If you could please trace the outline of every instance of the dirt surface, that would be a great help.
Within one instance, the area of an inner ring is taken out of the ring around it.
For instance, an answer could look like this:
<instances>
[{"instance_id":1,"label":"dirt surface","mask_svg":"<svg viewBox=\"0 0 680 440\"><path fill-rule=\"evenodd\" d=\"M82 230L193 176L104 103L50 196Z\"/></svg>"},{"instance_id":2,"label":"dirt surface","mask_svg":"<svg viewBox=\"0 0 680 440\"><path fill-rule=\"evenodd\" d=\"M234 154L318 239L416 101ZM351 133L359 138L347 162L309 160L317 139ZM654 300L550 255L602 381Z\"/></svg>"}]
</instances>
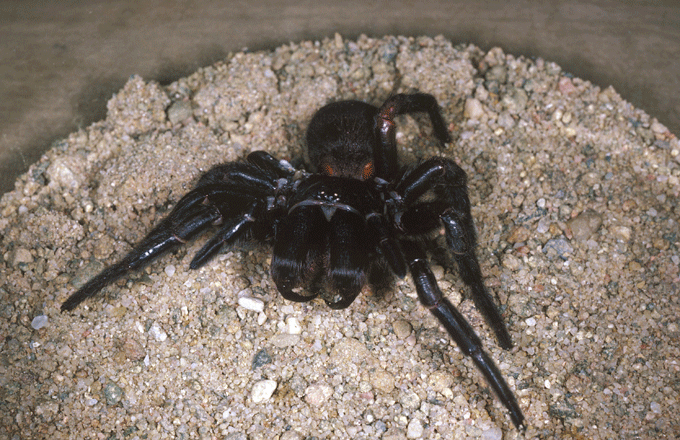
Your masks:
<instances>
[{"instance_id":1,"label":"dirt surface","mask_svg":"<svg viewBox=\"0 0 680 440\"><path fill-rule=\"evenodd\" d=\"M361 296L347 310L331 311L320 301L302 304L287 302L277 292L268 274L270 248L256 245L227 249L204 268L192 272L187 265L207 237L201 238L105 290L105 294L70 313L59 313L59 306L80 284L131 249L212 164L240 159L259 148L299 165L304 154L303 133L314 111L330 101L353 98L379 104L393 92L424 91L437 97L455 141L442 149L433 141L426 116L398 119L400 156L405 163L439 154L455 159L467 172L480 244L478 252L487 284L501 306L517 348L503 352L468 298L454 270L433 266L442 289L472 323L515 392L529 424L525 438L673 438L680 429L675 412L679 398L679 240L680 146L677 138L653 118L621 99L612 88L602 89L564 73L557 64L452 44L444 39L390 37L350 41L336 38L283 46L269 52L239 53L164 88L135 76L109 101L107 118L69 136L43 156L0 201L0 336L0 438L95 438L360 439L451 438L512 439L520 436L472 363L462 355L427 310L420 306L408 277L383 293Z\"/></svg>"}]
</instances>

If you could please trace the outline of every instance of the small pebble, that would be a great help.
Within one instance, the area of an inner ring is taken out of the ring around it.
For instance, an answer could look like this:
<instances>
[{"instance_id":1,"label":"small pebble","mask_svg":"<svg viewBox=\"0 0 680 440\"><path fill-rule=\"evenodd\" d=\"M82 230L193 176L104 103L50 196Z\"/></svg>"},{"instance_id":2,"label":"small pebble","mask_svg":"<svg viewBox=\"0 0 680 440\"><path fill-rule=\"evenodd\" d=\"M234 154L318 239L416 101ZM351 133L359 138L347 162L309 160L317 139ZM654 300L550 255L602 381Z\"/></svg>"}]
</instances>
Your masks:
<instances>
[{"instance_id":1,"label":"small pebble","mask_svg":"<svg viewBox=\"0 0 680 440\"><path fill-rule=\"evenodd\" d=\"M283 334L278 334L272 337L270 341L275 347L282 348L293 346L297 345L300 339L300 336L296 334L282 333Z\"/></svg>"},{"instance_id":2,"label":"small pebble","mask_svg":"<svg viewBox=\"0 0 680 440\"><path fill-rule=\"evenodd\" d=\"M481 118L485 114L484 110L480 101L474 98L470 98L466 100L465 105L464 112L464 116L468 118L477 120Z\"/></svg>"},{"instance_id":3,"label":"small pebble","mask_svg":"<svg viewBox=\"0 0 680 440\"><path fill-rule=\"evenodd\" d=\"M668 131L667 127L656 120L655 119L650 128L653 132L657 134L662 134L667 132Z\"/></svg>"},{"instance_id":4,"label":"small pebble","mask_svg":"<svg viewBox=\"0 0 680 440\"><path fill-rule=\"evenodd\" d=\"M113 382L109 382L102 388L102 392L106 401L107 405L115 405L121 401L123 394L123 390L119 386Z\"/></svg>"},{"instance_id":5,"label":"small pebble","mask_svg":"<svg viewBox=\"0 0 680 440\"><path fill-rule=\"evenodd\" d=\"M558 87L559 91L563 94L569 94L575 91L576 91L576 89L573 84L570 78L566 77L561 77L558 83Z\"/></svg>"},{"instance_id":6,"label":"small pebble","mask_svg":"<svg viewBox=\"0 0 680 440\"><path fill-rule=\"evenodd\" d=\"M272 362L272 358L266 350L267 349L260 349L255 355L253 359L252 365L252 369L254 370L264 365Z\"/></svg>"},{"instance_id":7,"label":"small pebble","mask_svg":"<svg viewBox=\"0 0 680 440\"><path fill-rule=\"evenodd\" d=\"M453 377L450 372L440 371L435 371L430 375L428 379L428 383L435 391L440 392L449 387L450 387L453 382Z\"/></svg>"},{"instance_id":8,"label":"small pebble","mask_svg":"<svg viewBox=\"0 0 680 440\"><path fill-rule=\"evenodd\" d=\"M421 438L424 432L424 429L422 423L419 419L412 419L409 423L407 427L407 438L414 439Z\"/></svg>"},{"instance_id":9,"label":"small pebble","mask_svg":"<svg viewBox=\"0 0 680 440\"><path fill-rule=\"evenodd\" d=\"M300 434L296 432L291 430L292 431L287 431L285 432L280 436L280 440L302 440L303 438Z\"/></svg>"},{"instance_id":10,"label":"small pebble","mask_svg":"<svg viewBox=\"0 0 680 440\"><path fill-rule=\"evenodd\" d=\"M300 324L298 319L294 317L288 317L286 320L289 335L290 334L292 334L297 335L302 333L302 328Z\"/></svg>"},{"instance_id":11,"label":"small pebble","mask_svg":"<svg viewBox=\"0 0 680 440\"><path fill-rule=\"evenodd\" d=\"M167 265L164 270L166 274L170 277L171 277L175 274L176 270L176 269L174 265Z\"/></svg>"},{"instance_id":12,"label":"small pebble","mask_svg":"<svg viewBox=\"0 0 680 440\"><path fill-rule=\"evenodd\" d=\"M531 237L531 233L527 227L521 226L513 228L509 235L507 239L508 243L513 243L511 244L519 243L527 241Z\"/></svg>"},{"instance_id":13,"label":"small pebble","mask_svg":"<svg viewBox=\"0 0 680 440\"><path fill-rule=\"evenodd\" d=\"M503 96L502 103L510 114L517 114L523 110L526 106L528 99L527 93L523 89L519 88L512 88L510 92Z\"/></svg>"},{"instance_id":14,"label":"small pebble","mask_svg":"<svg viewBox=\"0 0 680 440\"><path fill-rule=\"evenodd\" d=\"M390 393L394 389L395 385L395 380L394 376L389 373L385 371L380 369L375 371L370 377L370 382L373 387L385 393Z\"/></svg>"},{"instance_id":15,"label":"small pebble","mask_svg":"<svg viewBox=\"0 0 680 440\"><path fill-rule=\"evenodd\" d=\"M19 248L15 250L14 255L12 262L14 266L24 263L26 264L31 263L34 261L32 256L29 250L24 248Z\"/></svg>"},{"instance_id":16,"label":"small pebble","mask_svg":"<svg viewBox=\"0 0 680 440\"><path fill-rule=\"evenodd\" d=\"M264 380L257 382L253 385L251 393L251 400L255 403L260 403L270 399L277 387L277 382L273 380Z\"/></svg>"},{"instance_id":17,"label":"small pebble","mask_svg":"<svg viewBox=\"0 0 680 440\"><path fill-rule=\"evenodd\" d=\"M147 355L145 350L143 346L139 342L135 340L130 338L126 338L120 347L121 352L126 358L134 361L138 361L144 359Z\"/></svg>"},{"instance_id":18,"label":"small pebble","mask_svg":"<svg viewBox=\"0 0 680 440\"><path fill-rule=\"evenodd\" d=\"M424 430L423 428L423 424L420 420L416 419L411 419L406 428L406 438L422 438Z\"/></svg>"},{"instance_id":19,"label":"small pebble","mask_svg":"<svg viewBox=\"0 0 680 440\"><path fill-rule=\"evenodd\" d=\"M400 339L404 339L410 335L412 330L412 326L408 321L402 320L396 320L393 325L393 329L396 336Z\"/></svg>"},{"instance_id":20,"label":"small pebble","mask_svg":"<svg viewBox=\"0 0 680 440\"><path fill-rule=\"evenodd\" d=\"M306 388L305 393L305 401L309 404L313 406L318 407L322 406L330 397L333 393L333 389L329 385L325 384L314 384Z\"/></svg>"},{"instance_id":21,"label":"small pebble","mask_svg":"<svg viewBox=\"0 0 680 440\"><path fill-rule=\"evenodd\" d=\"M624 226L615 226L611 228L611 231L614 237L615 237L619 240L626 242L630 240L631 236L632 230L630 227Z\"/></svg>"},{"instance_id":22,"label":"small pebble","mask_svg":"<svg viewBox=\"0 0 680 440\"><path fill-rule=\"evenodd\" d=\"M44 327L48 324L48 317L45 315L39 315L35 317L34 317L31 323L31 327L36 330L38 330Z\"/></svg>"},{"instance_id":23,"label":"small pebble","mask_svg":"<svg viewBox=\"0 0 680 440\"><path fill-rule=\"evenodd\" d=\"M403 407L408 409L413 410L417 409L420 405L421 400L419 396L414 392L407 392L402 395L400 401Z\"/></svg>"},{"instance_id":24,"label":"small pebble","mask_svg":"<svg viewBox=\"0 0 680 440\"><path fill-rule=\"evenodd\" d=\"M570 255L573 251L573 247L569 243L565 237L561 236L550 240L543 246L543 251L550 259L552 255L553 256L557 256L561 258L566 258L569 253Z\"/></svg>"},{"instance_id":25,"label":"small pebble","mask_svg":"<svg viewBox=\"0 0 680 440\"><path fill-rule=\"evenodd\" d=\"M602 223L602 216L596 212L591 210L583 212L576 217L568 221L567 225L570 229L574 240L584 241L590 238L599 228Z\"/></svg>"},{"instance_id":26,"label":"small pebble","mask_svg":"<svg viewBox=\"0 0 680 440\"><path fill-rule=\"evenodd\" d=\"M502 434L502 430L498 427L494 426L482 431L481 440L502 440L503 436Z\"/></svg>"},{"instance_id":27,"label":"small pebble","mask_svg":"<svg viewBox=\"0 0 680 440\"><path fill-rule=\"evenodd\" d=\"M519 269L521 264L521 260L514 255L513 255L509 253L504 255L503 256L502 261L502 265L512 271L515 271Z\"/></svg>"},{"instance_id":28,"label":"small pebble","mask_svg":"<svg viewBox=\"0 0 680 440\"><path fill-rule=\"evenodd\" d=\"M549 219L544 217L540 219L538 223L536 228L536 232L540 234L544 234L550 230L550 221Z\"/></svg>"},{"instance_id":29,"label":"small pebble","mask_svg":"<svg viewBox=\"0 0 680 440\"><path fill-rule=\"evenodd\" d=\"M162 342L166 340L167 338L167 334L160 326L157 322L154 322L151 327L150 326L149 332L157 341Z\"/></svg>"},{"instance_id":30,"label":"small pebble","mask_svg":"<svg viewBox=\"0 0 680 440\"><path fill-rule=\"evenodd\" d=\"M186 120L193 116L193 111L189 102L185 101L177 101L172 104L167 111L168 119L173 125Z\"/></svg>"},{"instance_id":31,"label":"small pebble","mask_svg":"<svg viewBox=\"0 0 680 440\"><path fill-rule=\"evenodd\" d=\"M264 308L264 302L258 298L246 297L242 297L238 299L238 305L246 309L257 312L263 312Z\"/></svg>"},{"instance_id":32,"label":"small pebble","mask_svg":"<svg viewBox=\"0 0 680 440\"><path fill-rule=\"evenodd\" d=\"M488 81L494 81L503 84L507 81L507 67L501 64L497 64L488 70L485 75L485 79Z\"/></svg>"}]
</instances>

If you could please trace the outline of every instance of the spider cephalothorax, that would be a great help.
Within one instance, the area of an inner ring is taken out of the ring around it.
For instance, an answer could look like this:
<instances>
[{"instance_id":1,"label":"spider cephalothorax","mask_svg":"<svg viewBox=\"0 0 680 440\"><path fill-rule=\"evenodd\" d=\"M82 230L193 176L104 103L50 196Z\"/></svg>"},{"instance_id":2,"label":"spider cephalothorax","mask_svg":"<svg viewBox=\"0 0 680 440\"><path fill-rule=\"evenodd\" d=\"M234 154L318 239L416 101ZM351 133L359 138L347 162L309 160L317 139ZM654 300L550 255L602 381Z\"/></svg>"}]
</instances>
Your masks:
<instances>
[{"instance_id":1,"label":"spider cephalothorax","mask_svg":"<svg viewBox=\"0 0 680 440\"><path fill-rule=\"evenodd\" d=\"M463 353L471 357L508 410L516 428L524 426L524 417L512 392L471 326L460 313L441 293L427 260L428 233L443 228L451 255L476 304L493 329L502 347L512 348L511 338L493 301L484 286L479 264L475 255L476 241L464 171L453 161L438 156L403 169L398 167L394 117L399 114L427 112L432 123L434 135L444 145L450 138L435 98L429 94L395 94L379 108L359 101L344 101L328 104L314 115L307 131L307 145L312 173L295 169L287 162L260 150L249 154L246 160L218 165L204 174L193 189L179 201L170 214L119 262L105 269L66 300L60 309L70 310L128 272L142 267L163 253L187 241L208 227L217 227L216 231L189 264L192 269L202 266L223 247L241 239L253 239L273 243L271 275L280 293L291 301L308 301L320 295L331 308L340 309L350 305L373 274L385 275L387 267L400 279L410 272L420 300L441 322Z\"/></svg>"}]
</instances>

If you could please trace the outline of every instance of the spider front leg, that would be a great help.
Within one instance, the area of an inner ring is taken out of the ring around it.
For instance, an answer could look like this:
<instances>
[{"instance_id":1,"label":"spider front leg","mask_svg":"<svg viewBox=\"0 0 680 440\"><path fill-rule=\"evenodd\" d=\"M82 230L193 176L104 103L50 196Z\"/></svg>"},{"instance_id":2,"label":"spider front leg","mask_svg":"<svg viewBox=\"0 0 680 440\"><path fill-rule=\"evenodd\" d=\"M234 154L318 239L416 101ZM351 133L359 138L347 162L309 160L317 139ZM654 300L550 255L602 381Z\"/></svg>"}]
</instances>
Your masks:
<instances>
[{"instance_id":1,"label":"spider front leg","mask_svg":"<svg viewBox=\"0 0 680 440\"><path fill-rule=\"evenodd\" d=\"M397 185L396 192L401 195L403 206L409 207L401 216L400 220L404 229L413 233L422 231L424 227L430 227L434 219L440 219L444 226L448 244L462 280L470 288L473 301L494 331L503 349L512 349L512 340L491 296L485 288L481 271L475 252L476 238L467 189L467 178L465 172L453 161L443 158L432 158L422 163L417 167L404 175ZM435 196L435 202L416 203L420 197L431 189Z\"/></svg>"},{"instance_id":2,"label":"spider front leg","mask_svg":"<svg viewBox=\"0 0 680 440\"><path fill-rule=\"evenodd\" d=\"M508 410L512 421L516 428L521 430L524 425L524 416L514 395L498 368L488 354L483 350L482 343L474 330L463 316L440 291L434 275L429 267L425 252L415 242L402 242L402 248L414 282L420 302L439 320L464 354L470 356L498 397Z\"/></svg>"},{"instance_id":3,"label":"spider front leg","mask_svg":"<svg viewBox=\"0 0 680 440\"><path fill-rule=\"evenodd\" d=\"M62 311L72 310L86 299L95 295L102 289L132 271L140 269L165 253L191 239L210 225L225 223L214 238L203 247L191 263L191 268L196 268L208 261L220 248L223 244L232 242L247 231L255 219L254 212L265 203L268 195L272 193L276 187L276 174L248 163L237 162L215 166L202 176L194 189L182 197L170 214L155 227L149 234L118 262L106 268L69 297L61 306Z\"/></svg>"},{"instance_id":4,"label":"spider front leg","mask_svg":"<svg viewBox=\"0 0 680 440\"><path fill-rule=\"evenodd\" d=\"M396 144L396 128L394 119L397 115L424 112L428 113L433 127L434 135L443 145L451 140L438 104L436 100L432 95L421 93L413 94L396 94L387 99L377 112L375 123L380 146L374 152L374 161L376 165L376 176L383 178L389 178L395 175L398 169L398 162Z\"/></svg>"},{"instance_id":5,"label":"spider front leg","mask_svg":"<svg viewBox=\"0 0 680 440\"><path fill-rule=\"evenodd\" d=\"M202 204L207 194L206 188L200 188L189 193L180 200L169 216L158 225L131 251L118 262L106 268L69 297L61 306L61 311L71 311L86 299L95 295L102 289L131 271L139 269L166 252L185 242L206 227L221 218L220 213L214 207Z\"/></svg>"}]
</instances>

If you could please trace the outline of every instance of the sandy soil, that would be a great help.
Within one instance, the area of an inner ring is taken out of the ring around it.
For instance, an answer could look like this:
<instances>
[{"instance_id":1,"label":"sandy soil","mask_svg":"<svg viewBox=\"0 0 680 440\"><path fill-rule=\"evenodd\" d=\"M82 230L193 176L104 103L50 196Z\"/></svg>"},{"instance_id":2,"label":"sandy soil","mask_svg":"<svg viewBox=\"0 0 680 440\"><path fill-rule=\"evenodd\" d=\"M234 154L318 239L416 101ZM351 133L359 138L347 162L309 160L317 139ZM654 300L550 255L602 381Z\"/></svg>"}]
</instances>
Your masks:
<instances>
[{"instance_id":1,"label":"sandy soil","mask_svg":"<svg viewBox=\"0 0 680 440\"><path fill-rule=\"evenodd\" d=\"M256 245L227 249L206 267L192 272L187 265L206 238L199 239L113 286L72 313L59 313L59 306L80 284L131 249L211 165L241 158L259 148L299 165L304 155L303 133L314 111L332 100L357 98L379 105L391 92L421 90L437 97L455 141L441 151L434 141L426 117L399 118L399 150L404 163L438 154L454 158L468 173L480 244L478 252L487 284L499 302L517 347L503 352L468 298L454 270L434 265L440 286L472 323L515 391L528 421L527 438L645 439L674 438L680 428L676 415L680 351L679 240L680 146L677 137L648 115L625 102L612 88L602 89L570 75L552 62L451 44L443 39L391 37L350 41L336 39L287 45L270 52L237 53L165 88L135 76L109 101L107 118L68 137L33 166L0 201L0 365L0 439L28 438L119 439L193 438L260 439L512 439L520 436L480 375L418 301L408 277L383 294L367 294L343 311L329 310L321 300L299 305L280 298L268 274L269 248ZM264 303L262 312L248 308L252 297Z\"/></svg>"}]
</instances>

